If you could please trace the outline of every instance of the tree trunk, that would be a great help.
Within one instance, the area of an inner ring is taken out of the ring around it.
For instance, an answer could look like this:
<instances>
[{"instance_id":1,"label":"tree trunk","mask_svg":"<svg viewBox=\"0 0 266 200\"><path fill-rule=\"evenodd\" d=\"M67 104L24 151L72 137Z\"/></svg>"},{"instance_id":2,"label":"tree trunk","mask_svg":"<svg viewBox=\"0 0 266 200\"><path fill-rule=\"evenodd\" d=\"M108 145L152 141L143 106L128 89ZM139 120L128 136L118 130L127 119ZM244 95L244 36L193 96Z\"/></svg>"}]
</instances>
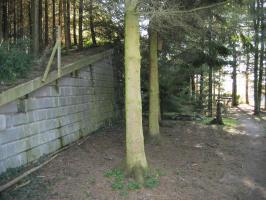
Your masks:
<instances>
[{"instance_id":1,"label":"tree trunk","mask_svg":"<svg viewBox=\"0 0 266 200\"><path fill-rule=\"evenodd\" d=\"M73 0L73 37L75 47L77 45L77 41L76 26L76 0Z\"/></svg>"},{"instance_id":2,"label":"tree trunk","mask_svg":"<svg viewBox=\"0 0 266 200\"><path fill-rule=\"evenodd\" d=\"M90 7L89 11L90 25L91 34L92 42L93 46L97 46L96 37L94 25L93 9L93 0L90 0Z\"/></svg>"},{"instance_id":3,"label":"tree trunk","mask_svg":"<svg viewBox=\"0 0 266 200\"><path fill-rule=\"evenodd\" d=\"M52 22L53 32L52 30L53 38L53 43L57 42L56 41L56 18L55 14L56 16L55 11L55 0L52 0ZM59 11L59 15L60 17L60 13Z\"/></svg>"},{"instance_id":4,"label":"tree trunk","mask_svg":"<svg viewBox=\"0 0 266 200\"><path fill-rule=\"evenodd\" d=\"M208 80L209 78L208 83L208 116L211 117L212 117L212 106L213 108L212 104L213 100L212 102L212 88L213 82L212 78L213 70L212 66L209 66L209 75Z\"/></svg>"},{"instance_id":5,"label":"tree trunk","mask_svg":"<svg viewBox=\"0 0 266 200\"><path fill-rule=\"evenodd\" d=\"M23 10L23 0L18 0L20 1L19 4L19 12L20 10L19 15L19 37L22 38L24 34L24 25Z\"/></svg>"},{"instance_id":6,"label":"tree trunk","mask_svg":"<svg viewBox=\"0 0 266 200\"><path fill-rule=\"evenodd\" d=\"M40 42L39 37L39 0L34 0L33 3L33 16L32 14L33 18L32 20L33 22L33 54L35 58L37 58L39 54L39 49L40 47L39 40Z\"/></svg>"},{"instance_id":7,"label":"tree trunk","mask_svg":"<svg viewBox=\"0 0 266 200\"><path fill-rule=\"evenodd\" d=\"M236 49L236 45L234 42L233 47L233 70L232 77L233 81L232 86L232 106L235 107L238 105L237 98L237 60Z\"/></svg>"},{"instance_id":8,"label":"tree trunk","mask_svg":"<svg viewBox=\"0 0 266 200\"><path fill-rule=\"evenodd\" d=\"M204 72L201 68L200 80L200 84L199 99L199 103L202 110L203 108L203 98L204 84Z\"/></svg>"},{"instance_id":9,"label":"tree trunk","mask_svg":"<svg viewBox=\"0 0 266 200\"><path fill-rule=\"evenodd\" d=\"M41 50L43 47L43 26L42 28L43 24L43 13L42 8L43 8L42 4L43 0L39 0L39 18L38 16L39 22L39 49Z\"/></svg>"},{"instance_id":10,"label":"tree trunk","mask_svg":"<svg viewBox=\"0 0 266 200\"><path fill-rule=\"evenodd\" d=\"M249 67L250 57L248 52L247 54L247 63L245 75L246 79L246 83L245 87L246 93L245 91L246 96L245 94L246 104L249 104Z\"/></svg>"},{"instance_id":11,"label":"tree trunk","mask_svg":"<svg viewBox=\"0 0 266 200\"><path fill-rule=\"evenodd\" d=\"M81 49L83 48L83 26L82 28L83 24L83 0L79 0L79 45L78 45L80 50Z\"/></svg>"},{"instance_id":12,"label":"tree trunk","mask_svg":"<svg viewBox=\"0 0 266 200\"><path fill-rule=\"evenodd\" d=\"M150 79L149 88L149 136L154 139L158 139L160 134L159 125L159 117L160 113L159 106L159 88L158 67L158 51L157 53L158 45L158 36L157 32L152 30L150 34L150 66L149 77L150 75L149 81Z\"/></svg>"},{"instance_id":13,"label":"tree trunk","mask_svg":"<svg viewBox=\"0 0 266 200\"><path fill-rule=\"evenodd\" d=\"M49 24L47 23L49 23L48 14L48 0L45 0L45 48L48 44L49 36L49 32L48 28Z\"/></svg>"},{"instance_id":14,"label":"tree trunk","mask_svg":"<svg viewBox=\"0 0 266 200\"><path fill-rule=\"evenodd\" d=\"M58 22L59 27L60 26L62 25L62 0L59 0L59 9L58 7L59 11Z\"/></svg>"},{"instance_id":15,"label":"tree trunk","mask_svg":"<svg viewBox=\"0 0 266 200\"><path fill-rule=\"evenodd\" d=\"M3 33L3 1L0 1L0 44L2 42L4 34Z\"/></svg>"},{"instance_id":16,"label":"tree trunk","mask_svg":"<svg viewBox=\"0 0 266 200\"><path fill-rule=\"evenodd\" d=\"M137 1L133 0L125 0L125 89L126 131L126 165L128 173L133 174L138 182L143 183L144 181L144 171L148 168L144 147L144 141L142 123L142 106L141 99L140 76L141 61L140 52L140 44L139 21L139 16L136 10Z\"/></svg>"},{"instance_id":17,"label":"tree trunk","mask_svg":"<svg viewBox=\"0 0 266 200\"><path fill-rule=\"evenodd\" d=\"M34 11L33 6L34 8L33 1L34 0L30 0L28 4L28 16L29 22L28 20L29 25L29 27L28 25L30 39L33 41L33 21L32 21L33 19L32 14Z\"/></svg>"},{"instance_id":18,"label":"tree trunk","mask_svg":"<svg viewBox=\"0 0 266 200\"><path fill-rule=\"evenodd\" d=\"M254 60L254 113L255 115L259 115L259 110L258 93L258 52L259 54L258 49L259 38L258 31L258 20L255 18L253 21L255 33L254 44L255 51ZM254 3L253 8L255 12L254 13L256 12L256 3Z\"/></svg>"},{"instance_id":19,"label":"tree trunk","mask_svg":"<svg viewBox=\"0 0 266 200\"><path fill-rule=\"evenodd\" d=\"M13 35L14 43L16 41L17 37L17 11L16 7L17 1L15 0L13 0Z\"/></svg>"},{"instance_id":20,"label":"tree trunk","mask_svg":"<svg viewBox=\"0 0 266 200\"><path fill-rule=\"evenodd\" d=\"M3 3L3 36L5 41L7 41L9 36L8 21L8 0L5 0Z\"/></svg>"},{"instance_id":21,"label":"tree trunk","mask_svg":"<svg viewBox=\"0 0 266 200\"><path fill-rule=\"evenodd\" d=\"M64 27L65 43L66 49L70 49L70 43L68 29L68 16L67 1L69 0L63 0L63 7L64 23Z\"/></svg>"},{"instance_id":22,"label":"tree trunk","mask_svg":"<svg viewBox=\"0 0 266 200\"><path fill-rule=\"evenodd\" d=\"M70 0L67 0L67 37L69 45L69 48L71 48L71 36L70 21Z\"/></svg>"},{"instance_id":23,"label":"tree trunk","mask_svg":"<svg viewBox=\"0 0 266 200\"><path fill-rule=\"evenodd\" d=\"M264 45L265 36L264 29L264 12L260 12L261 14L260 19L261 23L260 32L260 42L261 46L260 53L259 73L258 88L258 103L259 111L261 110L261 106L262 92L263 72L264 64ZM264 1L262 0L260 0L260 9L263 10L264 10Z\"/></svg>"},{"instance_id":24,"label":"tree trunk","mask_svg":"<svg viewBox=\"0 0 266 200\"><path fill-rule=\"evenodd\" d=\"M196 85L195 80L195 76L193 73L191 76L191 88L192 94L191 92L192 96L192 101L195 101L196 97L196 87L195 83Z\"/></svg>"}]
</instances>

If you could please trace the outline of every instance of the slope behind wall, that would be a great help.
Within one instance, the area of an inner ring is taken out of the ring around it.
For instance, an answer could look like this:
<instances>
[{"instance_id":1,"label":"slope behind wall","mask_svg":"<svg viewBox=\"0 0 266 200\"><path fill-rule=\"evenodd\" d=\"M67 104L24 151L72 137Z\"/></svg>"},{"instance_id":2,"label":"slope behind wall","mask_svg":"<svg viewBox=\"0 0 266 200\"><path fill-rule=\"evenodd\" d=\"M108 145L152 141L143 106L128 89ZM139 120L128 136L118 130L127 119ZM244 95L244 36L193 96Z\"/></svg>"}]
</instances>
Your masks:
<instances>
[{"instance_id":1,"label":"slope behind wall","mask_svg":"<svg viewBox=\"0 0 266 200\"><path fill-rule=\"evenodd\" d=\"M0 174L4 172L9 168L13 168L21 166L31 162L39 158L43 155L51 153L72 142L100 128L107 122L116 118L115 109L114 82L112 58L109 56L91 65L83 68L59 79L21 98L0 107Z\"/></svg>"}]
</instances>

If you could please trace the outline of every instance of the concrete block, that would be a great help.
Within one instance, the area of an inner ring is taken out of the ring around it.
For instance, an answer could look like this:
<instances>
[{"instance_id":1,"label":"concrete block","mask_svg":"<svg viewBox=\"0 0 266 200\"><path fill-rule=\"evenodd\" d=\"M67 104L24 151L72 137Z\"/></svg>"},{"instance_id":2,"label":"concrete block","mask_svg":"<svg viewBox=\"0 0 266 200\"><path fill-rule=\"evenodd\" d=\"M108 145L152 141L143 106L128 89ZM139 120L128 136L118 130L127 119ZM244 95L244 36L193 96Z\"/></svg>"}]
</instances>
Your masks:
<instances>
[{"instance_id":1,"label":"concrete block","mask_svg":"<svg viewBox=\"0 0 266 200\"><path fill-rule=\"evenodd\" d=\"M7 122L6 117L5 115L0 115L0 131L6 129L7 125L7 124L6 120Z\"/></svg>"},{"instance_id":2,"label":"concrete block","mask_svg":"<svg viewBox=\"0 0 266 200\"><path fill-rule=\"evenodd\" d=\"M26 152L21 152L23 153L18 154L8 158L9 159L3 160L4 166L5 164L6 169L11 168L15 168L26 164L27 162L27 157Z\"/></svg>"},{"instance_id":3,"label":"concrete block","mask_svg":"<svg viewBox=\"0 0 266 200\"><path fill-rule=\"evenodd\" d=\"M31 93L29 95L30 98L35 97L49 97L58 96L58 93L55 86L47 86L43 87L39 89L38 90Z\"/></svg>"},{"instance_id":4,"label":"concrete block","mask_svg":"<svg viewBox=\"0 0 266 200\"><path fill-rule=\"evenodd\" d=\"M0 144L4 144L21 139L25 137L26 136L25 131L25 127L23 124L22 126L14 127L0 131Z\"/></svg>"},{"instance_id":5,"label":"concrete block","mask_svg":"<svg viewBox=\"0 0 266 200\"><path fill-rule=\"evenodd\" d=\"M14 113L18 112L17 103L18 102L14 101L12 102L0 107L0 114L13 113Z\"/></svg>"}]
</instances>

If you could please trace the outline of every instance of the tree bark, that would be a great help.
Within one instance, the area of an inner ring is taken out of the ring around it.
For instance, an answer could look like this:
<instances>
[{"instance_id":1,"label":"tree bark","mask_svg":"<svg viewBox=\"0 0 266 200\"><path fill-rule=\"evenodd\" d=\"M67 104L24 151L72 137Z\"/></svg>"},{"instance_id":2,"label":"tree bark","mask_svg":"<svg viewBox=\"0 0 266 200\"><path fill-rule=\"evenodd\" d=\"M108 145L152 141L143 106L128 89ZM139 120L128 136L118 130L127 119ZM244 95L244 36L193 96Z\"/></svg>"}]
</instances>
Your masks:
<instances>
[{"instance_id":1,"label":"tree bark","mask_svg":"<svg viewBox=\"0 0 266 200\"><path fill-rule=\"evenodd\" d=\"M260 50L260 54L259 71L258 89L258 102L259 112L261 109L261 107L262 91L263 74L264 62L264 56L265 52L264 45L265 36L264 29L264 12L261 11L264 11L264 1L262 0L260 0L260 10L261 8L260 23L260 42L261 46Z\"/></svg>"},{"instance_id":2,"label":"tree bark","mask_svg":"<svg viewBox=\"0 0 266 200\"><path fill-rule=\"evenodd\" d=\"M237 60L236 49L236 45L234 41L233 46L233 67L232 65L233 69L232 76L233 81L232 86L232 106L235 107L238 105L237 98Z\"/></svg>"},{"instance_id":3,"label":"tree bark","mask_svg":"<svg viewBox=\"0 0 266 200\"><path fill-rule=\"evenodd\" d=\"M67 0L67 37L69 45L69 48L71 48L71 36L70 21L70 0Z\"/></svg>"},{"instance_id":4,"label":"tree bark","mask_svg":"<svg viewBox=\"0 0 266 200\"><path fill-rule=\"evenodd\" d=\"M125 89L126 131L126 165L128 173L134 174L135 178L138 182L143 183L144 181L144 171L148 168L144 147L144 141L142 123L142 106L141 99L140 76L141 61L140 52L140 44L139 21L139 16L136 10L137 2L139 1L133 0L125 0Z\"/></svg>"},{"instance_id":5,"label":"tree bark","mask_svg":"<svg viewBox=\"0 0 266 200\"><path fill-rule=\"evenodd\" d=\"M53 32L52 30L53 38L53 43L57 42L56 41L56 18L55 14L56 16L55 11L55 0L52 0L52 22ZM59 11L59 15L60 17L60 13Z\"/></svg>"},{"instance_id":6,"label":"tree bark","mask_svg":"<svg viewBox=\"0 0 266 200\"><path fill-rule=\"evenodd\" d=\"M39 37L39 0L34 0L33 3L33 16L32 14L33 18L32 20L33 22L33 54L35 58L37 58L39 54L39 49L40 47L39 40L40 42Z\"/></svg>"},{"instance_id":7,"label":"tree bark","mask_svg":"<svg viewBox=\"0 0 266 200\"><path fill-rule=\"evenodd\" d=\"M79 46L78 44L79 49L82 49L83 47L83 0L79 0Z\"/></svg>"},{"instance_id":8,"label":"tree bark","mask_svg":"<svg viewBox=\"0 0 266 200\"><path fill-rule=\"evenodd\" d=\"M63 0L63 7L64 23L64 29L65 41L65 45L66 49L70 49L70 41L68 30L69 30L68 27L68 16L67 1L69 0Z\"/></svg>"},{"instance_id":9,"label":"tree bark","mask_svg":"<svg viewBox=\"0 0 266 200\"><path fill-rule=\"evenodd\" d=\"M77 41L76 26L76 0L73 0L73 37L75 47L77 45Z\"/></svg>"},{"instance_id":10,"label":"tree bark","mask_svg":"<svg viewBox=\"0 0 266 200\"><path fill-rule=\"evenodd\" d=\"M90 26L91 34L92 42L93 46L97 46L96 36L95 31L94 23L93 10L93 0L90 0L89 16L90 20Z\"/></svg>"},{"instance_id":11,"label":"tree bark","mask_svg":"<svg viewBox=\"0 0 266 200\"><path fill-rule=\"evenodd\" d=\"M22 38L24 34L24 23L23 8L23 0L18 0L20 1L19 4L19 12L20 10L19 17L19 37Z\"/></svg>"},{"instance_id":12,"label":"tree bark","mask_svg":"<svg viewBox=\"0 0 266 200\"><path fill-rule=\"evenodd\" d=\"M259 115L259 110L258 93L258 53L259 55L258 48L259 39L258 30L258 19L255 18L253 21L254 28L255 32L254 45L255 50L254 59L254 113L255 115ZM255 2L253 6L254 12L255 14L256 12L256 4Z\"/></svg>"},{"instance_id":13,"label":"tree bark","mask_svg":"<svg viewBox=\"0 0 266 200\"><path fill-rule=\"evenodd\" d=\"M48 11L48 0L45 0L45 48L47 46L49 41L48 42L49 38L49 32L48 28L49 24Z\"/></svg>"},{"instance_id":14,"label":"tree bark","mask_svg":"<svg viewBox=\"0 0 266 200\"><path fill-rule=\"evenodd\" d=\"M3 1L0 1L0 44L2 42L4 34L3 33Z\"/></svg>"},{"instance_id":15,"label":"tree bark","mask_svg":"<svg viewBox=\"0 0 266 200\"><path fill-rule=\"evenodd\" d=\"M39 0L39 18L38 16L39 22L39 49L41 50L43 47L43 26L42 28L43 24L43 12L42 10L43 6L42 4L43 0Z\"/></svg>"},{"instance_id":16,"label":"tree bark","mask_svg":"<svg viewBox=\"0 0 266 200\"><path fill-rule=\"evenodd\" d=\"M209 67L209 73L208 80L209 78L208 83L208 116L211 117L212 117L212 106L213 108L212 104L213 100L212 102L212 88L213 82L212 78L213 79L212 75L213 73L213 69L211 65Z\"/></svg>"},{"instance_id":17,"label":"tree bark","mask_svg":"<svg viewBox=\"0 0 266 200\"><path fill-rule=\"evenodd\" d=\"M14 42L16 41L17 37L17 6L16 8L17 1L15 0L13 0L13 7L12 5L13 9L13 38Z\"/></svg>"},{"instance_id":18,"label":"tree bark","mask_svg":"<svg viewBox=\"0 0 266 200\"><path fill-rule=\"evenodd\" d=\"M203 97L204 83L204 73L203 69L201 69L200 80L200 86L199 97L199 101L201 109L203 109Z\"/></svg>"},{"instance_id":19,"label":"tree bark","mask_svg":"<svg viewBox=\"0 0 266 200\"><path fill-rule=\"evenodd\" d=\"M5 41L7 41L9 36L8 20L8 0L5 0L3 3L3 36Z\"/></svg>"},{"instance_id":20,"label":"tree bark","mask_svg":"<svg viewBox=\"0 0 266 200\"><path fill-rule=\"evenodd\" d=\"M150 37L150 62L149 81L150 79L149 88L149 136L154 139L158 139L160 135L159 124L159 117L160 113L159 106L159 88L158 67L158 50L157 52L158 46L158 35L156 31L151 30Z\"/></svg>"},{"instance_id":21,"label":"tree bark","mask_svg":"<svg viewBox=\"0 0 266 200\"><path fill-rule=\"evenodd\" d=\"M247 64L245 73L246 81L245 90L246 90L245 94L246 104L249 104L249 70L250 56L248 52L247 54Z\"/></svg>"}]
</instances>

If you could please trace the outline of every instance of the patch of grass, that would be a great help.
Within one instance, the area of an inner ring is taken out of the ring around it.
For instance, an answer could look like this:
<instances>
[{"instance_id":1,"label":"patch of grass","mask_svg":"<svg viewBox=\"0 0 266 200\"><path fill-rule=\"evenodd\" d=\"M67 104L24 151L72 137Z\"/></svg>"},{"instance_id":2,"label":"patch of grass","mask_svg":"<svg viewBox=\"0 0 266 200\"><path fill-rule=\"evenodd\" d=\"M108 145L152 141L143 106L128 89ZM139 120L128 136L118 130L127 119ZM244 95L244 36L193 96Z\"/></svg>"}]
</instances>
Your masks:
<instances>
[{"instance_id":1,"label":"patch of grass","mask_svg":"<svg viewBox=\"0 0 266 200\"><path fill-rule=\"evenodd\" d=\"M239 121L237 119L229 118L223 118L223 123L224 121L225 126L236 127L238 124L239 126Z\"/></svg>"},{"instance_id":2,"label":"patch of grass","mask_svg":"<svg viewBox=\"0 0 266 200\"><path fill-rule=\"evenodd\" d=\"M225 117L223 117L224 126L235 127L238 125L239 125L239 121L236 119ZM215 118L213 117L204 117L204 119L198 122L201 124L206 125L210 125L210 122Z\"/></svg>"},{"instance_id":3,"label":"patch of grass","mask_svg":"<svg viewBox=\"0 0 266 200\"><path fill-rule=\"evenodd\" d=\"M118 169L112 169L112 170L105 172L104 175L106 177L112 179L111 184L111 188L114 190L121 191L119 195L123 196L127 195L129 191L133 191L141 189L144 187L145 188L152 189L159 186L160 182L159 177L166 175L162 171L157 169L157 170L147 172L144 176L144 184L142 185L138 183L131 179L127 179L125 176L123 171Z\"/></svg>"}]
</instances>

